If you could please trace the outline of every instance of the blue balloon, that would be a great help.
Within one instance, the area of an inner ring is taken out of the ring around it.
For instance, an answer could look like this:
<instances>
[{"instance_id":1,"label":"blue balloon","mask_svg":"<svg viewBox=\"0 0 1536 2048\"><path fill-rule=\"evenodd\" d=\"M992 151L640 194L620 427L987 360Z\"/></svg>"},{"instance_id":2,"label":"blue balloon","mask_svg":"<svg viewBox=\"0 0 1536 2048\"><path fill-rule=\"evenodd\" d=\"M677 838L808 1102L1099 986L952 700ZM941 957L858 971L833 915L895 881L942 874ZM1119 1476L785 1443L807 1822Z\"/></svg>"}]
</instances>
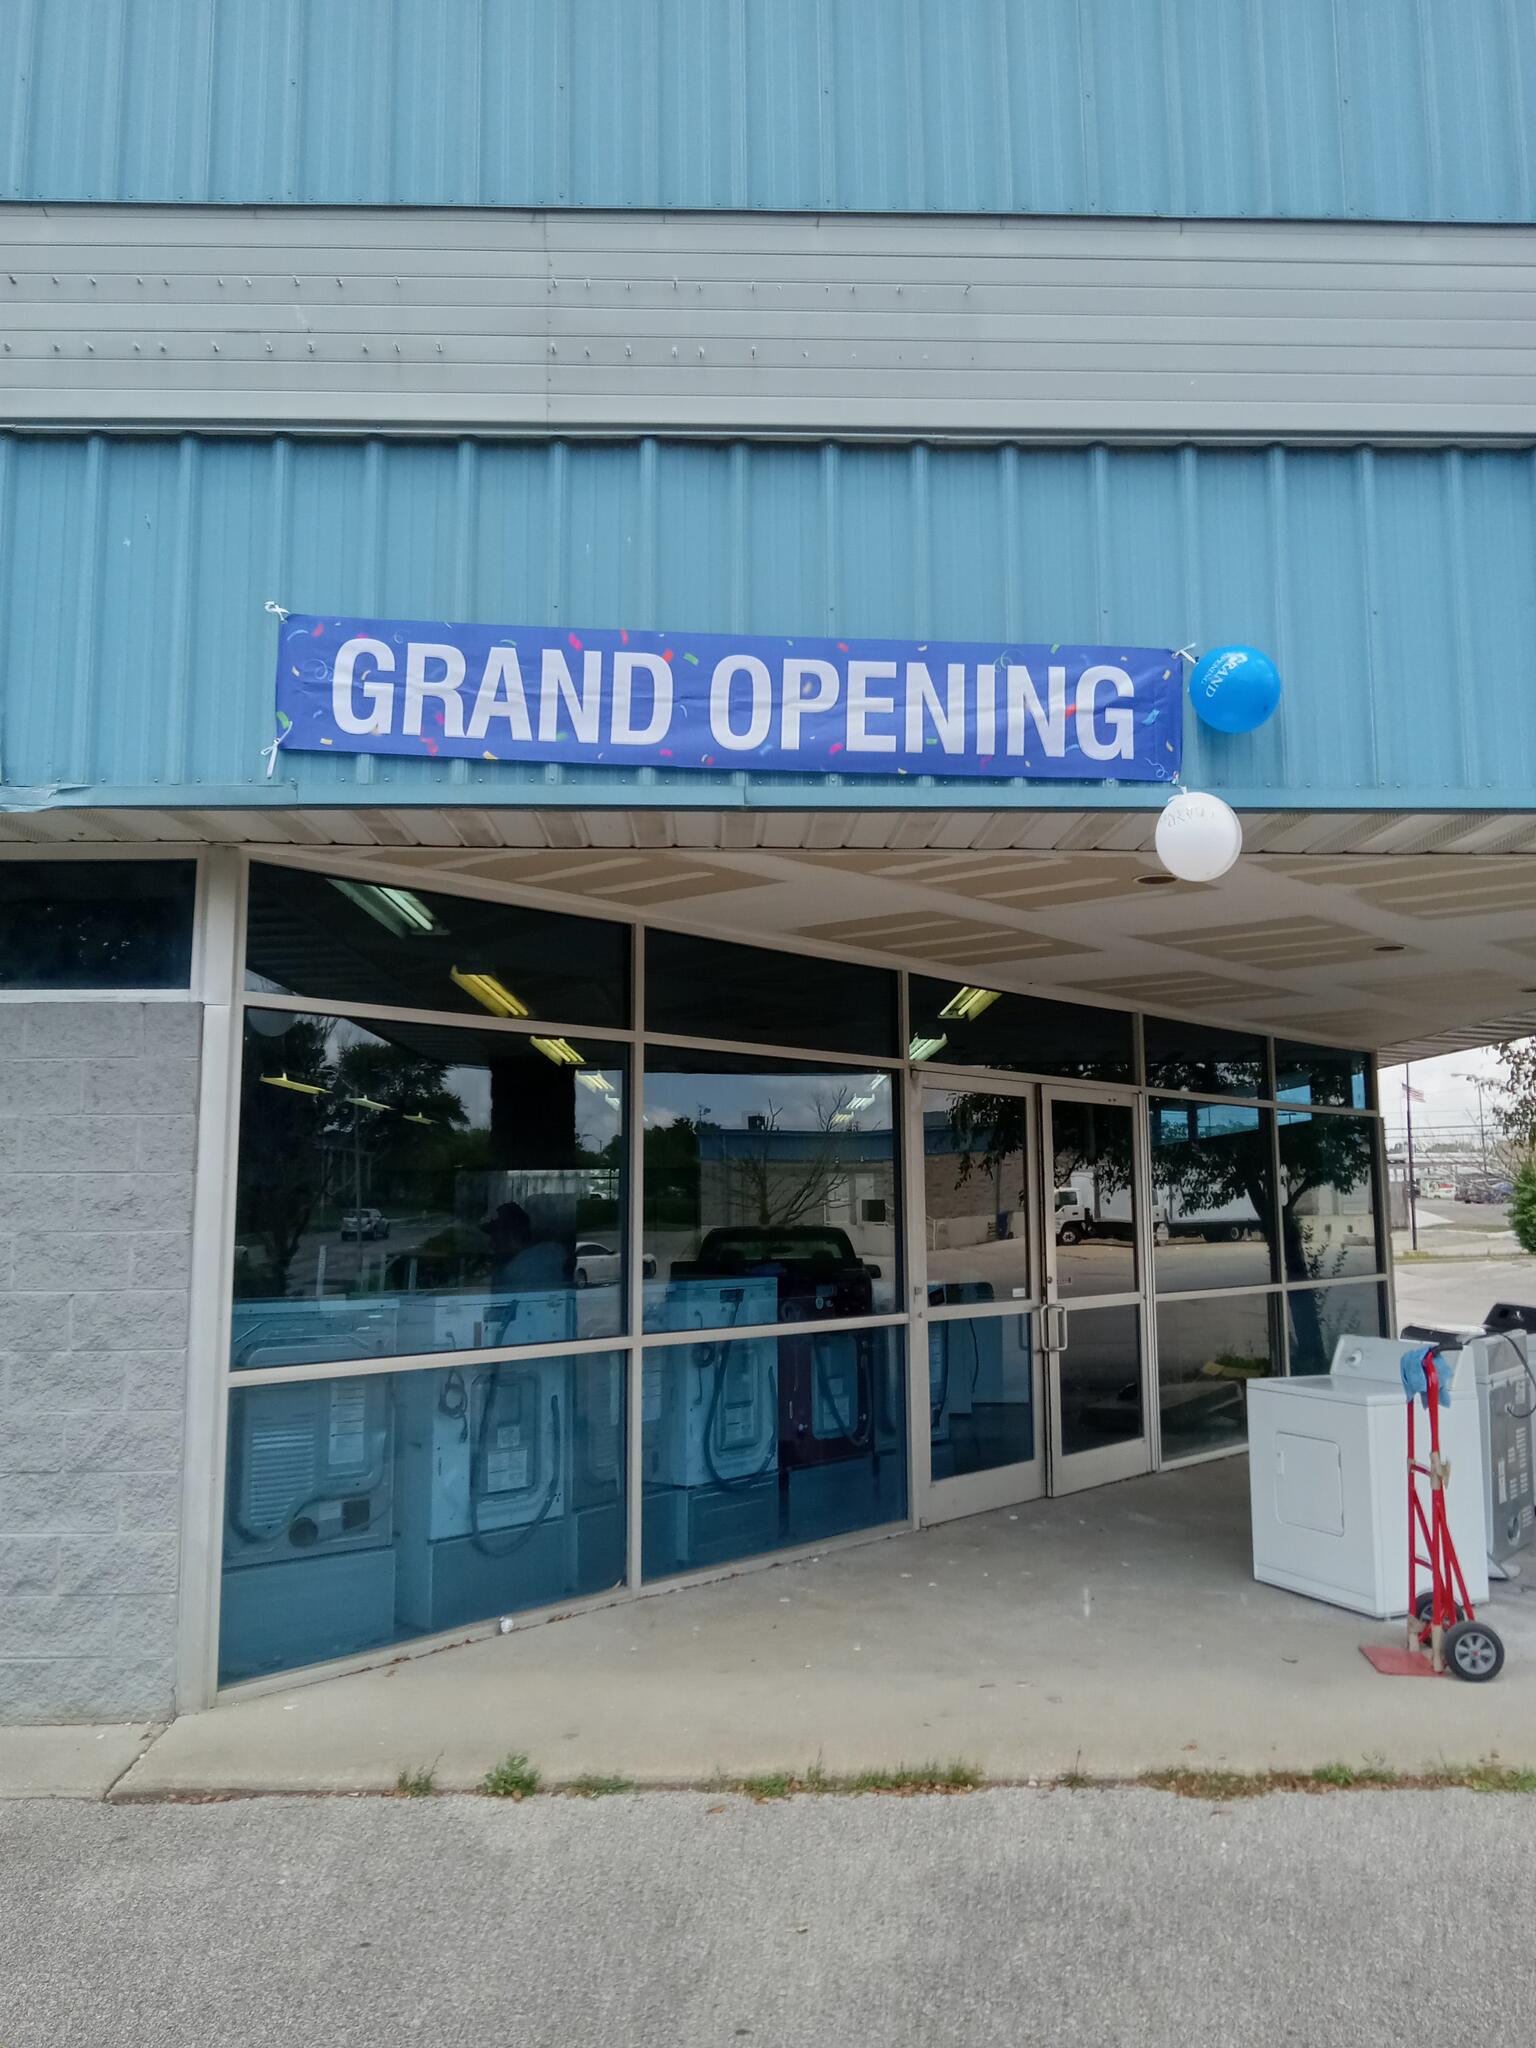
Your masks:
<instances>
[{"instance_id":1,"label":"blue balloon","mask_svg":"<svg viewBox=\"0 0 1536 2048\"><path fill-rule=\"evenodd\" d=\"M1190 696L1199 719L1214 729L1229 734L1247 733L1266 722L1276 709L1282 688L1280 676L1272 660L1259 650L1238 644L1208 650L1197 663L1190 678Z\"/></svg>"}]
</instances>

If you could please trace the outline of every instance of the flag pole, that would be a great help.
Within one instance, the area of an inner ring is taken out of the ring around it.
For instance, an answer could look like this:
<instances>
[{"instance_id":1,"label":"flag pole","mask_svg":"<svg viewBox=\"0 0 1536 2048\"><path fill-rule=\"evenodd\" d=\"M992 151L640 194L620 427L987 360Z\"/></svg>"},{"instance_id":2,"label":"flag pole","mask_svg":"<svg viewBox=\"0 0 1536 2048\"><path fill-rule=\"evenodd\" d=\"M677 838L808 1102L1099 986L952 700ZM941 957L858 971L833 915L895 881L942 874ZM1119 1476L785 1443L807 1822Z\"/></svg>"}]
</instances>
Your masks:
<instances>
[{"instance_id":1,"label":"flag pole","mask_svg":"<svg viewBox=\"0 0 1536 2048\"><path fill-rule=\"evenodd\" d=\"M1405 1065L1403 1085L1406 1119L1407 1191L1411 1250L1418 1251L1418 1242L1416 1209L1414 1152L1412 1122L1412 1104L1414 1093L1411 1083L1411 1064Z\"/></svg>"}]
</instances>

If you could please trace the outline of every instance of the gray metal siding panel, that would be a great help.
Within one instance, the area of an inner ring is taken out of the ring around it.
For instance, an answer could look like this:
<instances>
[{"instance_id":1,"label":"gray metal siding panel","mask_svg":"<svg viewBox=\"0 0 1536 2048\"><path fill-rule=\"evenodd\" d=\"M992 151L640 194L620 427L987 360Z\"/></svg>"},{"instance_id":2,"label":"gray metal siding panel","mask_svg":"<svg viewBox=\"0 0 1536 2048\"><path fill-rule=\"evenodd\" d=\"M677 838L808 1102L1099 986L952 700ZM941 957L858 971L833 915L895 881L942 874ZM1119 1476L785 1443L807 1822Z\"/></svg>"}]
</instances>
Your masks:
<instances>
[{"instance_id":1,"label":"gray metal siding panel","mask_svg":"<svg viewBox=\"0 0 1536 2048\"><path fill-rule=\"evenodd\" d=\"M1256 734L1224 739L1189 721L1185 779L1261 809L1528 810L1536 803L1536 693L1518 686L1521 651L1536 644L1536 455L1506 451L1062 449L250 439L0 437L0 776L0 804L25 808L51 789L97 805L583 805L975 810L1157 804L1157 792L1107 786L694 774L283 754L267 779L276 631L262 604L367 615L777 633L1209 645L1249 639L1276 652L1287 688L1280 714Z\"/></svg>"},{"instance_id":2,"label":"gray metal siding panel","mask_svg":"<svg viewBox=\"0 0 1536 2048\"><path fill-rule=\"evenodd\" d=\"M1536 229L781 216L0 207L0 415L16 423L113 427L231 426L513 432L1163 438L1496 440L1536 438Z\"/></svg>"},{"instance_id":3,"label":"gray metal siding panel","mask_svg":"<svg viewBox=\"0 0 1536 2048\"><path fill-rule=\"evenodd\" d=\"M0 79L14 81L0 147L0 196L42 200L884 211L1536 221L1536 9L1524 0L449 0L10 0L0 10Z\"/></svg>"}]
</instances>

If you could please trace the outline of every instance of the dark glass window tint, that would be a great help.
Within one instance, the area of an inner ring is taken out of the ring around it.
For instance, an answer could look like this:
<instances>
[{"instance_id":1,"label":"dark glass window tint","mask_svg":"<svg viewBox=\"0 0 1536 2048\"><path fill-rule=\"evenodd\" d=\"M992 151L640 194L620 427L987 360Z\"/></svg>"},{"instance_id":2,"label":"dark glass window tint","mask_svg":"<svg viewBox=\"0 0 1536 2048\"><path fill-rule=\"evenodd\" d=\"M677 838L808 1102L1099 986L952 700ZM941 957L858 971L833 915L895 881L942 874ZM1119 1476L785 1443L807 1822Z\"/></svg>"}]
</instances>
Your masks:
<instances>
[{"instance_id":1,"label":"dark glass window tint","mask_svg":"<svg viewBox=\"0 0 1536 2048\"><path fill-rule=\"evenodd\" d=\"M908 1055L914 1059L1106 1082L1130 1082L1133 1078L1132 1019L1124 1012L993 991L983 987L913 976L909 983L911 1041Z\"/></svg>"},{"instance_id":2,"label":"dark glass window tint","mask_svg":"<svg viewBox=\"0 0 1536 2048\"><path fill-rule=\"evenodd\" d=\"M248 987L266 992L317 997L340 1004L363 1002L405 1008L622 1027L629 1025L629 929L623 925L408 887L257 864L251 871L246 958Z\"/></svg>"},{"instance_id":3,"label":"dark glass window tint","mask_svg":"<svg viewBox=\"0 0 1536 2048\"><path fill-rule=\"evenodd\" d=\"M1239 1105L1157 1100L1149 1106L1155 1233L1154 1263L1157 1292L1165 1294L1262 1284L1274 1278L1272 1247L1275 1235L1271 1112Z\"/></svg>"},{"instance_id":4,"label":"dark glass window tint","mask_svg":"<svg viewBox=\"0 0 1536 2048\"><path fill-rule=\"evenodd\" d=\"M0 861L0 987L51 990L173 989L189 987L196 869L191 861L26 861Z\"/></svg>"},{"instance_id":5,"label":"dark glass window tint","mask_svg":"<svg viewBox=\"0 0 1536 2048\"><path fill-rule=\"evenodd\" d=\"M1384 1263L1378 1247L1373 1187L1376 1126L1371 1119L1282 1108L1278 1114L1282 1206L1281 1211L1285 1277L1292 1281L1329 1281L1379 1271Z\"/></svg>"},{"instance_id":6,"label":"dark glass window tint","mask_svg":"<svg viewBox=\"0 0 1536 2048\"><path fill-rule=\"evenodd\" d=\"M1282 1100L1363 1109L1369 1107L1369 1055L1360 1051L1336 1050L1283 1040L1276 1042L1276 1094Z\"/></svg>"},{"instance_id":7,"label":"dark glass window tint","mask_svg":"<svg viewBox=\"0 0 1536 2048\"><path fill-rule=\"evenodd\" d=\"M246 1011L236 1192L232 1366L236 1370L529 1345L617 1335L624 1327L624 1048L598 1039L549 1037L418 1022L359 1023L340 1017L298 1016L261 1007Z\"/></svg>"},{"instance_id":8,"label":"dark glass window tint","mask_svg":"<svg viewBox=\"0 0 1536 2048\"><path fill-rule=\"evenodd\" d=\"M887 1057L897 1052L897 978L892 972L859 964L801 956L652 929L646 937L646 1028L652 1032Z\"/></svg>"},{"instance_id":9,"label":"dark glass window tint","mask_svg":"<svg viewBox=\"0 0 1536 2048\"><path fill-rule=\"evenodd\" d=\"M1148 1087L1161 1090L1242 1096L1268 1095L1266 1045L1261 1036L1150 1015L1144 1018L1144 1037Z\"/></svg>"}]
</instances>

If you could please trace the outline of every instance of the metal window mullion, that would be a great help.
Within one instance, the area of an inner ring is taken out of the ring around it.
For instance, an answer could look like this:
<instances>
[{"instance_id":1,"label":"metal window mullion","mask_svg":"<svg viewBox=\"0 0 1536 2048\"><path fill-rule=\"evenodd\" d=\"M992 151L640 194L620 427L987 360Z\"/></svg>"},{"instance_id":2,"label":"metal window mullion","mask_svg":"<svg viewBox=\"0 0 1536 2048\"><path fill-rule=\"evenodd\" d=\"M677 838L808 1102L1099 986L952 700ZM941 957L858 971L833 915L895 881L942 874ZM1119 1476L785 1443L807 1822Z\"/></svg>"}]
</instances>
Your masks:
<instances>
[{"instance_id":1,"label":"metal window mullion","mask_svg":"<svg viewBox=\"0 0 1536 2048\"><path fill-rule=\"evenodd\" d=\"M695 1035L655 1032L647 1032L644 1037L648 1046L723 1054L730 1057L786 1058L810 1065L826 1062L858 1070L898 1071L902 1063L896 1055L834 1052L812 1047L763 1042L705 1038Z\"/></svg>"},{"instance_id":2,"label":"metal window mullion","mask_svg":"<svg viewBox=\"0 0 1536 2048\"><path fill-rule=\"evenodd\" d=\"M471 1369L494 1365L508 1365L571 1356L596 1356L622 1349L627 1341L621 1332L604 1337L555 1339L516 1347L455 1348L439 1352L376 1356L338 1361L321 1361L230 1371L231 1385L238 1387L280 1385L318 1379L404 1374L441 1369Z\"/></svg>"},{"instance_id":3,"label":"metal window mullion","mask_svg":"<svg viewBox=\"0 0 1536 2048\"><path fill-rule=\"evenodd\" d=\"M381 1004L371 1002L246 991L244 1006L295 1014L331 1016L368 1021L419 1023L443 1028L493 1032L511 1036L574 1036L615 1045L631 1043L632 1033L623 1026L596 1026L551 1020L501 1018L487 1012L473 1013Z\"/></svg>"},{"instance_id":4,"label":"metal window mullion","mask_svg":"<svg viewBox=\"0 0 1536 2048\"><path fill-rule=\"evenodd\" d=\"M1270 1142L1274 1221L1274 1241L1271 1249L1272 1269L1282 1290L1286 1282L1285 1257L1285 1231L1282 1211L1289 1205L1289 1195L1281 1177L1280 1118L1277 1112L1270 1115ZM1290 1377L1289 1314L1281 1313L1279 1376Z\"/></svg>"},{"instance_id":5,"label":"metal window mullion","mask_svg":"<svg viewBox=\"0 0 1536 2048\"><path fill-rule=\"evenodd\" d=\"M625 1355L625 1584L631 1591L638 1590L642 1580L643 1506L644 1356L640 1341L644 1322L644 1133L645 1039L645 927L638 922L632 929L630 971L631 1071L626 1095L627 1241L624 1245L628 1303L628 1344Z\"/></svg>"}]
</instances>

